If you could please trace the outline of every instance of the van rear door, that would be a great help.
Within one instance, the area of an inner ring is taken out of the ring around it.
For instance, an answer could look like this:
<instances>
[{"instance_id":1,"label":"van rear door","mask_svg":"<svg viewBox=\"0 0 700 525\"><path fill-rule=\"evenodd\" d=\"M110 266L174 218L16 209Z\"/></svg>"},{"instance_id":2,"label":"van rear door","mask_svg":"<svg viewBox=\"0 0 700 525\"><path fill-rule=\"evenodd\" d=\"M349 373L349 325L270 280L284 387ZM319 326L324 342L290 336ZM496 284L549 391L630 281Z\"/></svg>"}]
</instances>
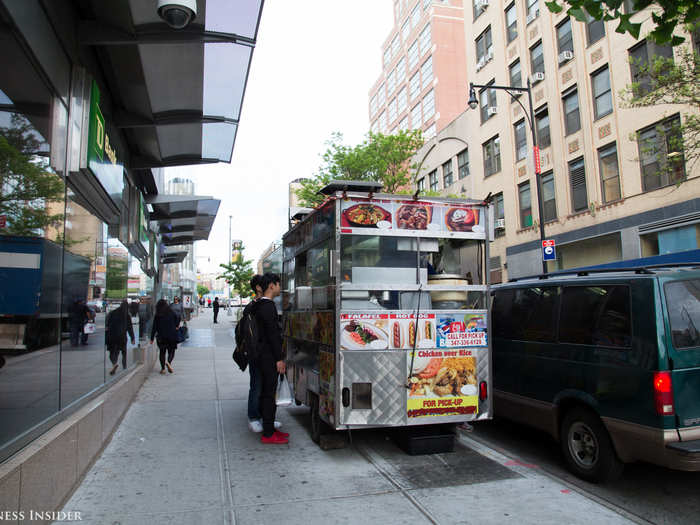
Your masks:
<instances>
[{"instance_id":1,"label":"van rear door","mask_svg":"<svg viewBox=\"0 0 700 525\"><path fill-rule=\"evenodd\" d=\"M696 272L692 272L693 278L684 277L682 272L677 276L662 282L667 318L665 322L666 330L666 346L669 356L672 360L672 380L675 410L682 438L684 433L682 428L696 427L700 433L700 275ZM697 439L695 431L691 439Z\"/></svg>"}]
</instances>

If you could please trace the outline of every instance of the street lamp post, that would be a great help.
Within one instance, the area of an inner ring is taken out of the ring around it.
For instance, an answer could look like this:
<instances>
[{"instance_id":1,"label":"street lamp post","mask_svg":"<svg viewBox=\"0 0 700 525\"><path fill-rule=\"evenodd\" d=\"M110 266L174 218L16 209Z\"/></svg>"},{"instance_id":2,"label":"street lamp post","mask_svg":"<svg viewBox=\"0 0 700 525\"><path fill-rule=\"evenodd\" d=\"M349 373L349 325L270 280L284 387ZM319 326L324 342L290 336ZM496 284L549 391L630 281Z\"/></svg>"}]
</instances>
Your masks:
<instances>
[{"instance_id":1,"label":"street lamp post","mask_svg":"<svg viewBox=\"0 0 700 525\"><path fill-rule=\"evenodd\" d=\"M524 111L529 124L532 136L533 146L533 160L536 179L536 187L537 203L539 219L539 226L540 240L544 242L545 238L543 205L541 195L541 184L540 175L541 171L539 151L535 127L530 78L527 78L527 87L487 85L478 85L470 82L469 89L469 97L468 104L471 109L477 109L479 102L476 96L475 88L496 89L506 91L521 107ZM525 108L517 96L513 92L521 93L526 92L528 96L529 106L529 113ZM547 264L543 258L542 262L543 274L547 274Z\"/></svg>"},{"instance_id":2,"label":"street lamp post","mask_svg":"<svg viewBox=\"0 0 700 525\"><path fill-rule=\"evenodd\" d=\"M231 253L232 255L232 242L231 233L232 215L229 215L229 232L228 247L227 260L227 264L231 264L232 260ZM231 288L229 283L227 283L227 296L226 300L227 306L230 301L231 293Z\"/></svg>"}]
</instances>

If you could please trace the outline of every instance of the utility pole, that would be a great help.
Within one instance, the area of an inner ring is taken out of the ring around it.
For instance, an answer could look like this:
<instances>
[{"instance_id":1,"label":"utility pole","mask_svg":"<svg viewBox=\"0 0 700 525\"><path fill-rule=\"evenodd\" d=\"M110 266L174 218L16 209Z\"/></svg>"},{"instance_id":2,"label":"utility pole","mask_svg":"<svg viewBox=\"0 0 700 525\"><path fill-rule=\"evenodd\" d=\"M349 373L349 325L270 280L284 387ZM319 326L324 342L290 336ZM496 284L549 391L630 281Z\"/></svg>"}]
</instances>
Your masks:
<instances>
[{"instance_id":1,"label":"utility pole","mask_svg":"<svg viewBox=\"0 0 700 525\"><path fill-rule=\"evenodd\" d=\"M229 232L227 260L227 264L231 264L232 260L231 261L232 247L232 239L231 235L232 215L229 215ZM228 308L229 301L231 294L230 284L227 282L227 294L226 303Z\"/></svg>"}]
</instances>

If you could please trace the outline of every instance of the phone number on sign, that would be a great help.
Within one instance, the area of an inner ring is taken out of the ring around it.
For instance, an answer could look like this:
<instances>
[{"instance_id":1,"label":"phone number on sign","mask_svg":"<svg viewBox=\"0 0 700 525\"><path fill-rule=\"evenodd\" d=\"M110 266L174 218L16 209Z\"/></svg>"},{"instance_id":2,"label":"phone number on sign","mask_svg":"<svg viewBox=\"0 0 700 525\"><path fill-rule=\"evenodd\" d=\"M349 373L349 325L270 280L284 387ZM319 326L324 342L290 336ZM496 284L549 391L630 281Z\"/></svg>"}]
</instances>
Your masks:
<instances>
[{"instance_id":1,"label":"phone number on sign","mask_svg":"<svg viewBox=\"0 0 700 525\"><path fill-rule=\"evenodd\" d=\"M480 346L485 346L487 345L485 332L477 332L471 333L465 332L467 333L451 333L445 334L439 338L438 345L440 347Z\"/></svg>"}]
</instances>

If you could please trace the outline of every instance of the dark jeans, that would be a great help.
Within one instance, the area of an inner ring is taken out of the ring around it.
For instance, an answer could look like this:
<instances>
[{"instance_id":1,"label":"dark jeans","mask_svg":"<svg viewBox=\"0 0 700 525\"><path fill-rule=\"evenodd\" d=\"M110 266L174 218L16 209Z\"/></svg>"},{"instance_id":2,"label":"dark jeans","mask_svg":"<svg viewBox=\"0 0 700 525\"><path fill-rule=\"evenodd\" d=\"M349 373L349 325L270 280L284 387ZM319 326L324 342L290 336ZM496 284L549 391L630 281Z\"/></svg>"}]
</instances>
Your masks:
<instances>
[{"instance_id":1,"label":"dark jeans","mask_svg":"<svg viewBox=\"0 0 700 525\"><path fill-rule=\"evenodd\" d=\"M79 342L84 345L87 345L88 338L88 334L83 333L83 324L79 325L71 325L70 330L70 341L73 346L78 346Z\"/></svg>"},{"instance_id":2,"label":"dark jeans","mask_svg":"<svg viewBox=\"0 0 700 525\"><path fill-rule=\"evenodd\" d=\"M260 398L262 386L262 378L257 364L253 362L249 362L248 366L250 377L250 383L248 399L248 420L256 420L261 419L260 406Z\"/></svg>"},{"instance_id":3,"label":"dark jeans","mask_svg":"<svg viewBox=\"0 0 700 525\"><path fill-rule=\"evenodd\" d=\"M213 313L214 317L214 323L218 323L217 322L219 311L218 309L215 309Z\"/></svg>"},{"instance_id":4,"label":"dark jeans","mask_svg":"<svg viewBox=\"0 0 700 525\"><path fill-rule=\"evenodd\" d=\"M113 345L108 347L111 364L116 366L118 359L120 352L122 356L122 365L125 370L127 366L127 352L126 343L123 345Z\"/></svg>"},{"instance_id":5,"label":"dark jeans","mask_svg":"<svg viewBox=\"0 0 700 525\"><path fill-rule=\"evenodd\" d=\"M261 381L260 408L263 421L263 434L266 438L272 436L274 432L274 424L276 412L276 404L275 397L278 379L279 375L276 368L276 364L272 356L264 355L259 358L257 365L260 371Z\"/></svg>"},{"instance_id":6,"label":"dark jeans","mask_svg":"<svg viewBox=\"0 0 700 525\"><path fill-rule=\"evenodd\" d=\"M164 340L158 340L157 342L159 349L159 357L161 369L165 369L166 357L166 350L167 352L167 362L172 363L177 345L178 343Z\"/></svg>"}]
</instances>

